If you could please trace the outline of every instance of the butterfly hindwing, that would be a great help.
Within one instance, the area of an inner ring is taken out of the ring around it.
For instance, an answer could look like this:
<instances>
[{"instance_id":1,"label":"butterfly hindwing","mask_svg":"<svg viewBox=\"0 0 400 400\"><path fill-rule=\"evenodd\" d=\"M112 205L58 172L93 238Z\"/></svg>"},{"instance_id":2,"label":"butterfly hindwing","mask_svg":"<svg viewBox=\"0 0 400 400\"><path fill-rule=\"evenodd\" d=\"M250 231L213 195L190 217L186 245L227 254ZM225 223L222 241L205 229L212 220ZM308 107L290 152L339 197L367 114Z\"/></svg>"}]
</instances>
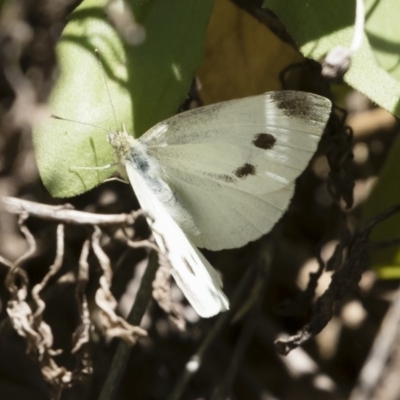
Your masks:
<instances>
[{"instance_id":1,"label":"butterfly hindwing","mask_svg":"<svg viewBox=\"0 0 400 400\"><path fill-rule=\"evenodd\" d=\"M222 281L214 269L194 245L190 241L173 219L168 211L150 188L154 186L154 181L150 184L141 170L132 162L125 162L128 177L135 190L136 195L143 210L147 211L154 222L149 221L152 228L154 237L159 248L167 254L172 266L172 275L185 296L196 311L202 317L210 317L222 311L229 309L229 302L222 290Z\"/></svg>"}]
</instances>

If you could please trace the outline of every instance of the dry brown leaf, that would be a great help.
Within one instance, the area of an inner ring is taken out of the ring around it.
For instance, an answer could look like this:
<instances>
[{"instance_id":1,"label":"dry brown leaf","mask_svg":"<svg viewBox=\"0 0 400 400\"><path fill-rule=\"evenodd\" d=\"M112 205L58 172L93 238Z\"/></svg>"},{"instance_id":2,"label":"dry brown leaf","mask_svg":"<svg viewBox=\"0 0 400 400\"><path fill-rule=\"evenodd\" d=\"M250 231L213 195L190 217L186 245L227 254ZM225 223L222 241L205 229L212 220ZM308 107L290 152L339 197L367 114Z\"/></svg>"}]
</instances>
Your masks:
<instances>
[{"instance_id":1,"label":"dry brown leaf","mask_svg":"<svg viewBox=\"0 0 400 400\"><path fill-rule=\"evenodd\" d=\"M279 74L284 68L293 63L302 62L302 56L295 49L283 42L263 24L228 0L216 0L209 26L204 60L198 71L201 85L201 95L205 104L228 100L280 89Z\"/></svg>"}]
</instances>

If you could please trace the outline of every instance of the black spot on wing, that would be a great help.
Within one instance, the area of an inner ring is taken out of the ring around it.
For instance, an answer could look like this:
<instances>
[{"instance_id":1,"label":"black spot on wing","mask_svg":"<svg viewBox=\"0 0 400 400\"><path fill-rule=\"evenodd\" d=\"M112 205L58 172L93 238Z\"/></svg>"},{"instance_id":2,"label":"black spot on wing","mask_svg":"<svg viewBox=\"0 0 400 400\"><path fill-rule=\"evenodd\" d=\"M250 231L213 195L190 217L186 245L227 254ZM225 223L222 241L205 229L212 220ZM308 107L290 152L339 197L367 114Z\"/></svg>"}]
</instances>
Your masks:
<instances>
[{"instance_id":1,"label":"black spot on wing","mask_svg":"<svg viewBox=\"0 0 400 400\"><path fill-rule=\"evenodd\" d=\"M320 120L320 113L321 101L323 98L314 94L296 91L277 91L275 92L271 92L271 97L277 108L281 110L285 115L308 120Z\"/></svg>"},{"instance_id":2,"label":"black spot on wing","mask_svg":"<svg viewBox=\"0 0 400 400\"><path fill-rule=\"evenodd\" d=\"M256 147L267 150L272 149L276 141L276 139L273 135L266 133L259 133L254 135L252 142Z\"/></svg>"},{"instance_id":3,"label":"black spot on wing","mask_svg":"<svg viewBox=\"0 0 400 400\"><path fill-rule=\"evenodd\" d=\"M255 175L256 171L256 167L251 164L247 163L245 163L234 171L234 174L239 178L244 178L250 175Z\"/></svg>"}]
</instances>

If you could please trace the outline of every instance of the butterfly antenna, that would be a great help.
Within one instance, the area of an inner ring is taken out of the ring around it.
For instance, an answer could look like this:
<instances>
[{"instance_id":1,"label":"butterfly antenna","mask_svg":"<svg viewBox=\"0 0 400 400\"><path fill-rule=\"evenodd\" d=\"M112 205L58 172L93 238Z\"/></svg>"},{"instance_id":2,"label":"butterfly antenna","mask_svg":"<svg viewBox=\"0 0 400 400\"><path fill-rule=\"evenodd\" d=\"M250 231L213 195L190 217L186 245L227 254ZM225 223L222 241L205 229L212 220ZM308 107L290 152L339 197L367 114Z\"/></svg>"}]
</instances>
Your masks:
<instances>
[{"instance_id":1,"label":"butterfly antenna","mask_svg":"<svg viewBox=\"0 0 400 400\"><path fill-rule=\"evenodd\" d=\"M110 131L100 126L93 124L80 121L77 120L60 117L54 114L51 114L51 118L63 121L76 123L84 125L93 127L104 131L108 133Z\"/></svg>"},{"instance_id":2,"label":"butterfly antenna","mask_svg":"<svg viewBox=\"0 0 400 400\"><path fill-rule=\"evenodd\" d=\"M100 54L98 50L99 49L95 49L95 53L102 71L103 78L110 104L113 114L117 131L118 131L118 122L116 114L111 98L109 87L107 81L103 64L101 60Z\"/></svg>"}]
</instances>

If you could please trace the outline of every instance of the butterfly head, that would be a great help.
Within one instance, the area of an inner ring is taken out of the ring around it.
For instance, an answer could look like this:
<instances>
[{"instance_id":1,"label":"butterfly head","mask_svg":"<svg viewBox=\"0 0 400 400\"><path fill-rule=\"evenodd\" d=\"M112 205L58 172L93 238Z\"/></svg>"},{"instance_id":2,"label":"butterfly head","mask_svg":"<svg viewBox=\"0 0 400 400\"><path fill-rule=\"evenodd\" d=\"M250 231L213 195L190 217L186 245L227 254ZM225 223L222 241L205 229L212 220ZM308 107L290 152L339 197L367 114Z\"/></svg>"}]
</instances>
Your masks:
<instances>
[{"instance_id":1,"label":"butterfly head","mask_svg":"<svg viewBox=\"0 0 400 400\"><path fill-rule=\"evenodd\" d=\"M110 132L108 134L108 141L114 149L119 159L123 159L129 152L131 148L135 146L136 140L131 136L127 133L124 125L122 131Z\"/></svg>"}]
</instances>

